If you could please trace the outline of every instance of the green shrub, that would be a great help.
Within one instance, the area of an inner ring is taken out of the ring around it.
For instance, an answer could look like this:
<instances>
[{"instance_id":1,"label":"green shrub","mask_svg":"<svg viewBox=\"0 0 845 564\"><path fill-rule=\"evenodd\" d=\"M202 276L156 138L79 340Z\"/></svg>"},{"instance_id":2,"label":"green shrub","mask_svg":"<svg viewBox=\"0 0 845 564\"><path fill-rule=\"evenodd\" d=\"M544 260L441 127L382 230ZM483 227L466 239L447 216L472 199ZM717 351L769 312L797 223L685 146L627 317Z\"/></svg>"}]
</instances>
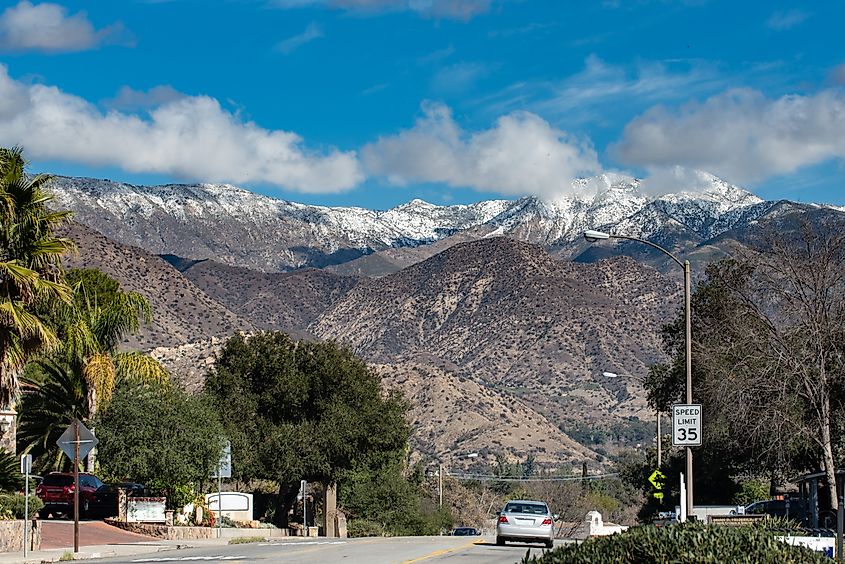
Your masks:
<instances>
[{"instance_id":1,"label":"green shrub","mask_svg":"<svg viewBox=\"0 0 845 564\"><path fill-rule=\"evenodd\" d=\"M253 543L266 542L268 538L260 536L244 536L240 537L236 537L229 540L228 543L230 545L245 544Z\"/></svg>"},{"instance_id":2,"label":"green shrub","mask_svg":"<svg viewBox=\"0 0 845 564\"><path fill-rule=\"evenodd\" d=\"M4 493L0 495L0 518L11 519L23 519L25 515L25 498L24 494ZM32 493L29 497L29 512L30 518L36 517L37 513L44 505L42 501L34 495Z\"/></svg>"},{"instance_id":3,"label":"green shrub","mask_svg":"<svg viewBox=\"0 0 845 564\"><path fill-rule=\"evenodd\" d=\"M347 525L347 532L349 537L377 537L385 535L384 527L379 523L372 520L360 518L350 519Z\"/></svg>"},{"instance_id":4,"label":"green shrub","mask_svg":"<svg viewBox=\"0 0 845 564\"><path fill-rule=\"evenodd\" d=\"M733 503L746 506L757 501L768 500L770 497L769 485L759 480L750 480L742 483L739 490L734 496Z\"/></svg>"},{"instance_id":5,"label":"green shrub","mask_svg":"<svg viewBox=\"0 0 845 564\"><path fill-rule=\"evenodd\" d=\"M0 448L0 491L16 491L24 486L24 479L20 472L19 461L14 455L4 449Z\"/></svg>"},{"instance_id":6,"label":"green shrub","mask_svg":"<svg viewBox=\"0 0 845 564\"><path fill-rule=\"evenodd\" d=\"M683 525L662 527L646 526L633 528L623 533L605 537L592 538L580 544L567 545L549 552L540 557L524 558L522 564L652 564L674 562L683 562L689 564L703 564L776 562L780 564L820 564L830 562L825 556L802 547L794 547L776 539L774 533L757 527L740 527L736 528L688 523Z\"/></svg>"}]
</instances>

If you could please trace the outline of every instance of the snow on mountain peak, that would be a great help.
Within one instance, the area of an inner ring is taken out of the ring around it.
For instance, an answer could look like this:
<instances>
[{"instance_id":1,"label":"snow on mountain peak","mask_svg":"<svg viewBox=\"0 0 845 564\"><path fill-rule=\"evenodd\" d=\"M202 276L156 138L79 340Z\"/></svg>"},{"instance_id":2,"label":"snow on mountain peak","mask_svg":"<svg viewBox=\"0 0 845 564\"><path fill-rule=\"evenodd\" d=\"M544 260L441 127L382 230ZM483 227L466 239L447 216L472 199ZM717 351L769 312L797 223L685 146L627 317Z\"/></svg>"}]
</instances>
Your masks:
<instances>
[{"instance_id":1,"label":"snow on mountain peak","mask_svg":"<svg viewBox=\"0 0 845 564\"><path fill-rule=\"evenodd\" d=\"M571 192L565 197L549 200L529 196L514 200L489 200L468 204L442 206L416 199L382 212L358 207L331 207L307 205L263 196L229 184L211 184L140 186L101 180L56 177L53 183L57 206L75 211L79 220L96 228L111 225L133 224L140 218L147 218L149 232L161 233L163 223L191 228L198 223L225 229L224 223L248 233L264 232L269 237L298 237L303 246L316 244L330 252L346 248L367 250L432 242L460 231L485 225L494 231L546 244L566 243L580 238L584 230L597 228L644 233L658 229L667 221L680 223L702 236L711 236L731 227L742 215L741 210L762 202L759 198L714 176L696 171L671 171L663 179L673 191L659 190L652 175L645 181L614 172L573 180Z\"/></svg>"}]
</instances>

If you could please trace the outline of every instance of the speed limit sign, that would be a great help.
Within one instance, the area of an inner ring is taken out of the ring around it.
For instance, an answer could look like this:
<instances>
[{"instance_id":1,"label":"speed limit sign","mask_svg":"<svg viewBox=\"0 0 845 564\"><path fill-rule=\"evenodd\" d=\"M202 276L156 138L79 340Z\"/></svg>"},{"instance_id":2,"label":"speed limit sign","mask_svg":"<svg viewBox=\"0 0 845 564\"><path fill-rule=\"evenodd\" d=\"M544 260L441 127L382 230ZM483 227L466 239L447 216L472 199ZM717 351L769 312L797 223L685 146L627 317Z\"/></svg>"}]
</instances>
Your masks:
<instances>
[{"instance_id":1,"label":"speed limit sign","mask_svg":"<svg viewBox=\"0 0 845 564\"><path fill-rule=\"evenodd\" d=\"M702 428L701 404L680 404L672 406L673 416L673 429L672 442L673 446L701 446Z\"/></svg>"}]
</instances>

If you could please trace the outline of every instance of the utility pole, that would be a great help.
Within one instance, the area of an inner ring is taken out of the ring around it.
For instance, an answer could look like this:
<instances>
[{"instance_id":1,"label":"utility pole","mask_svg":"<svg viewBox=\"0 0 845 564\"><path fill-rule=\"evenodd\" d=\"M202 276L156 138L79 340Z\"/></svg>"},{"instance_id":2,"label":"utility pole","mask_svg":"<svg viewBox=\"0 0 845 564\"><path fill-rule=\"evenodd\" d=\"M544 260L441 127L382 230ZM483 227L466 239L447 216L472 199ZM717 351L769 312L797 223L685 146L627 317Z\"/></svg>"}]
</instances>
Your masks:
<instances>
[{"instance_id":1,"label":"utility pole","mask_svg":"<svg viewBox=\"0 0 845 564\"><path fill-rule=\"evenodd\" d=\"M686 400L687 404L692 404L692 357L691 346L692 342L691 321L691 274L689 260L684 260L684 271L685 315L685 326L686 386ZM691 446L686 446L686 501L687 511L691 513L694 507L693 496L693 456Z\"/></svg>"},{"instance_id":2,"label":"utility pole","mask_svg":"<svg viewBox=\"0 0 845 564\"><path fill-rule=\"evenodd\" d=\"M657 466L659 469L662 465L662 442L661 419L661 414L659 410L657 410Z\"/></svg>"}]
</instances>

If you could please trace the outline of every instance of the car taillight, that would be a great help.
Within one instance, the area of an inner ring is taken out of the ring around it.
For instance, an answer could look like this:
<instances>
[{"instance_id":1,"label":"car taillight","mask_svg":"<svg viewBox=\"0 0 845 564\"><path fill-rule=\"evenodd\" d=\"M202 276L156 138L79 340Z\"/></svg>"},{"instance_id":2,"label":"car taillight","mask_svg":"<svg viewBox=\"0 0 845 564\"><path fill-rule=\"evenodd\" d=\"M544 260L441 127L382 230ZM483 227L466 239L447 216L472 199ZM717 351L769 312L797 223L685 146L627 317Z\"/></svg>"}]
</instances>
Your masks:
<instances>
[{"instance_id":1,"label":"car taillight","mask_svg":"<svg viewBox=\"0 0 845 564\"><path fill-rule=\"evenodd\" d=\"M501 514L498 520L499 523L507 523L509 522L506 516Z\"/></svg>"},{"instance_id":2,"label":"car taillight","mask_svg":"<svg viewBox=\"0 0 845 564\"><path fill-rule=\"evenodd\" d=\"M542 521L542 525L551 525L552 523L552 519L550 518L545 518L543 522Z\"/></svg>"}]
</instances>

